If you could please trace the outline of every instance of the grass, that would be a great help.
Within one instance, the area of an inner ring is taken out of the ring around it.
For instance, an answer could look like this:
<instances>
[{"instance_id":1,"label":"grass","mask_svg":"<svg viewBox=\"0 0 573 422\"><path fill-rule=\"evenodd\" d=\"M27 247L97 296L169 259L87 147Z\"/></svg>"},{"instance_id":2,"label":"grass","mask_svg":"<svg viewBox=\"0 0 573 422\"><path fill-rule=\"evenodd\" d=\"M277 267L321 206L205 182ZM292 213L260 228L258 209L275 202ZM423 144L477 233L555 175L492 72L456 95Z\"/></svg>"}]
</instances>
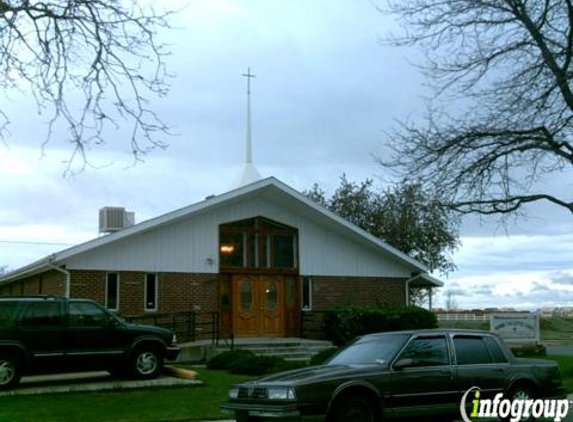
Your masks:
<instances>
[{"instance_id":1,"label":"grass","mask_svg":"<svg viewBox=\"0 0 573 422\"><path fill-rule=\"evenodd\" d=\"M206 383L202 386L190 387L165 388L110 392L4 397L0 398L0 422L72 422L146 422L203 420L227 418L218 408L226 399L229 385L246 380L247 376L232 375L225 372L199 369L199 378Z\"/></svg>"},{"instance_id":2,"label":"grass","mask_svg":"<svg viewBox=\"0 0 573 422\"><path fill-rule=\"evenodd\" d=\"M544 358L556 361L558 363L563 383L564 386L569 393L573 393L573 356L561 356L549 355Z\"/></svg>"},{"instance_id":3,"label":"grass","mask_svg":"<svg viewBox=\"0 0 573 422\"><path fill-rule=\"evenodd\" d=\"M551 318L542 318L540 323L541 333L541 340L563 340L571 342L573 338L573 318L566 318L555 317Z\"/></svg>"},{"instance_id":4,"label":"grass","mask_svg":"<svg viewBox=\"0 0 573 422\"><path fill-rule=\"evenodd\" d=\"M225 419L226 415L221 413L219 407L226 399L228 388L231 384L246 380L250 377L242 375L233 375L226 372L201 368L197 370L200 379L205 382L204 386L150 389L110 392L61 394L49 395L0 397L0 422L141 422L156 422ZM558 362L564 385L569 393L573 393L573 356L547 356L547 358Z\"/></svg>"}]
</instances>

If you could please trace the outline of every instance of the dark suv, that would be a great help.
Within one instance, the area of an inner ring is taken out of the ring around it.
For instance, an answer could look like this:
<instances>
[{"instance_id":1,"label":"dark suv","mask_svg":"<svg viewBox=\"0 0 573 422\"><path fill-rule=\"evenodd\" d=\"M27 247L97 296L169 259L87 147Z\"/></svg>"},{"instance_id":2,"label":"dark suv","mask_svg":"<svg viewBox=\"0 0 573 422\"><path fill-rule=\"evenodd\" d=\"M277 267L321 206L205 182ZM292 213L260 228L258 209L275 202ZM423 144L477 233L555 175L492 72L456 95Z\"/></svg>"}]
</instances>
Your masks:
<instances>
[{"instance_id":1,"label":"dark suv","mask_svg":"<svg viewBox=\"0 0 573 422\"><path fill-rule=\"evenodd\" d=\"M71 299L47 296L37 297L8 297L0 298L0 389L7 389L16 386L23 374L52 373L103 369L118 375L125 375L136 378L147 379L156 377L161 370L165 359L175 360L180 350L175 343L175 337L170 330L158 327L129 324L93 301L84 299Z\"/></svg>"}]
</instances>

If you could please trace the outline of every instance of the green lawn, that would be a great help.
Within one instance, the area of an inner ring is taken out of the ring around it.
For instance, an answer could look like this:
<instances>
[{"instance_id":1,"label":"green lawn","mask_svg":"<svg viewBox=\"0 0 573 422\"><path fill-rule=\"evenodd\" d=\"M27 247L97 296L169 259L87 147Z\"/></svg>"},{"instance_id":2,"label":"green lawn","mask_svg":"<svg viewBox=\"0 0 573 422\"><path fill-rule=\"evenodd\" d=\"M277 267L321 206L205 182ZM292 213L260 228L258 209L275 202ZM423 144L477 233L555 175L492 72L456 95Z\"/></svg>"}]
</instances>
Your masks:
<instances>
[{"instance_id":1,"label":"green lawn","mask_svg":"<svg viewBox=\"0 0 573 422\"><path fill-rule=\"evenodd\" d=\"M565 387L570 394L573 393L573 356L553 356L549 355L544 358L557 361L559 366L562 379Z\"/></svg>"},{"instance_id":2,"label":"green lawn","mask_svg":"<svg viewBox=\"0 0 573 422\"><path fill-rule=\"evenodd\" d=\"M248 377L229 374L225 372L199 369L199 379L205 382L203 386L149 389L111 392L5 397L0 398L0 422L119 422L174 421L216 419L226 418L220 411L219 407L226 399L228 388L230 384L248 379Z\"/></svg>"},{"instance_id":3,"label":"green lawn","mask_svg":"<svg viewBox=\"0 0 573 422\"><path fill-rule=\"evenodd\" d=\"M204 386L149 389L127 391L92 393L85 393L6 397L0 398L0 422L147 422L203 420L225 418L218 407L225 401L229 385L249 378L245 376L231 375L223 371L215 371L202 368L198 370L200 379L205 382ZM573 356L548 356L545 358L557 361L559 365L564 384L569 393L573 393Z\"/></svg>"},{"instance_id":4,"label":"green lawn","mask_svg":"<svg viewBox=\"0 0 573 422\"><path fill-rule=\"evenodd\" d=\"M541 340L560 340L569 342L573 342L573 318L564 318L555 317L551 318L542 318L540 323L541 333Z\"/></svg>"}]
</instances>

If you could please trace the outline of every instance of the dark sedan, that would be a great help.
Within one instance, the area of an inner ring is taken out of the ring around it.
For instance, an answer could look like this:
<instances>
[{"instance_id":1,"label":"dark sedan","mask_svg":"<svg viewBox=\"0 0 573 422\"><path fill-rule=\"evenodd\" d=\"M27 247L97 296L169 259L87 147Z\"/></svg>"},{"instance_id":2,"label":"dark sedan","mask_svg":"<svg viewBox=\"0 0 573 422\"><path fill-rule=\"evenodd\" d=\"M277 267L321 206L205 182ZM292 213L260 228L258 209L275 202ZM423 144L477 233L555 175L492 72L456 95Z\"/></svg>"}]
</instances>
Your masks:
<instances>
[{"instance_id":1,"label":"dark sedan","mask_svg":"<svg viewBox=\"0 0 573 422\"><path fill-rule=\"evenodd\" d=\"M564 391L556 363L548 360L515 358L503 341L489 332L459 330L424 330L375 334L359 337L324 365L276 374L231 387L228 402L222 406L224 410L234 413L239 422L263 419L300 420L324 420L337 422L390 420L416 417L418 421L433 420L446 421L460 418L462 399L469 410L476 397L483 399L504 397L509 400L564 397Z\"/></svg>"}]
</instances>

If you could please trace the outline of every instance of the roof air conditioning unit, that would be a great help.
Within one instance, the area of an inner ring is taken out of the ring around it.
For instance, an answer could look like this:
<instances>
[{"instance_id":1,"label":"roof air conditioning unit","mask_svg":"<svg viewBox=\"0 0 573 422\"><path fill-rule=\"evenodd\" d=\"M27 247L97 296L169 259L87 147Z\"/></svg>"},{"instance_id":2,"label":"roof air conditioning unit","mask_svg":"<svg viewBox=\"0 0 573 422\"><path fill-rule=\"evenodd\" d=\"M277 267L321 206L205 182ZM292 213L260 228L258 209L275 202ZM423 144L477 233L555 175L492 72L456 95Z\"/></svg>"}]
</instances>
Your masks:
<instances>
[{"instance_id":1,"label":"roof air conditioning unit","mask_svg":"<svg viewBox=\"0 0 573 422\"><path fill-rule=\"evenodd\" d=\"M111 233L116 232L131 226L135 223L134 213L126 211L124 207L104 207L99 210L99 233Z\"/></svg>"}]
</instances>

